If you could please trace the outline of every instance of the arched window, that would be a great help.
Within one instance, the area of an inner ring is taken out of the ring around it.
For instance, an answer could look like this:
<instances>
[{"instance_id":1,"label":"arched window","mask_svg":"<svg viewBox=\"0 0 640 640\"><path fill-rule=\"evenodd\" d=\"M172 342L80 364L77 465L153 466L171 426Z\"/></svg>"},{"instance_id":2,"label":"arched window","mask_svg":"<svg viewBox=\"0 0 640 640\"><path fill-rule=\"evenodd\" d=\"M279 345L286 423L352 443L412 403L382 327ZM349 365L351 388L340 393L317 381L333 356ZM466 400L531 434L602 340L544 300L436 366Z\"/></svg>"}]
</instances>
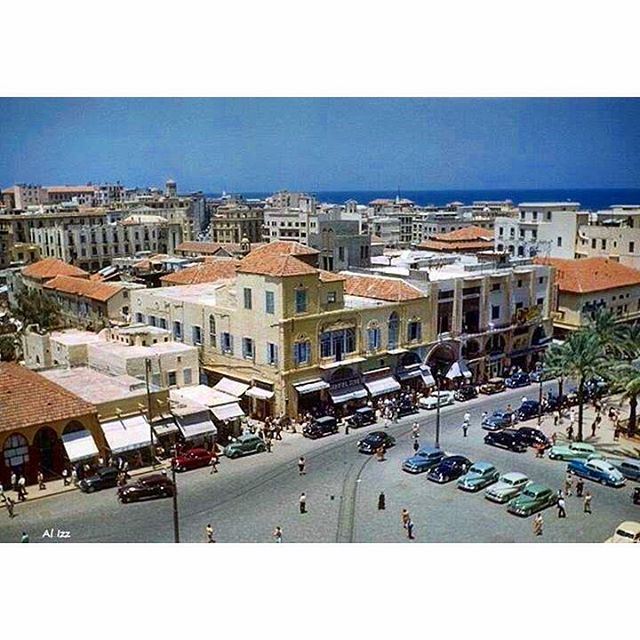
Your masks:
<instances>
[{"instance_id":1,"label":"arched window","mask_svg":"<svg viewBox=\"0 0 640 640\"><path fill-rule=\"evenodd\" d=\"M397 313L393 312L389 317L388 326L388 345L390 349L398 348L399 327L400 321Z\"/></svg>"},{"instance_id":2,"label":"arched window","mask_svg":"<svg viewBox=\"0 0 640 640\"><path fill-rule=\"evenodd\" d=\"M8 438L5 442L3 449L4 460L7 467L12 468L21 467L29 461L29 450L28 443L25 437L20 434L14 434Z\"/></svg>"},{"instance_id":3,"label":"arched window","mask_svg":"<svg viewBox=\"0 0 640 640\"><path fill-rule=\"evenodd\" d=\"M209 315L209 334L210 346L215 349L216 346L216 323L214 315Z\"/></svg>"}]
</instances>

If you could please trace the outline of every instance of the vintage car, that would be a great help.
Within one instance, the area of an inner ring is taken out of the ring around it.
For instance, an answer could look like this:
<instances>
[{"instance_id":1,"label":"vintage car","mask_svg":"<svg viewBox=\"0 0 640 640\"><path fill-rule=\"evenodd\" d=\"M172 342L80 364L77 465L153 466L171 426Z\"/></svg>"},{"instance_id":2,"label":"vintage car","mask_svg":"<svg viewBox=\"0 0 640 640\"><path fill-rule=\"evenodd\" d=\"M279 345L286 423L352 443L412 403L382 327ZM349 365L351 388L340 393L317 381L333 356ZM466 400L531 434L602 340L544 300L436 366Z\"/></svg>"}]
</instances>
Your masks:
<instances>
[{"instance_id":1,"label":"vintage car","mask_svg":"<svg viewBox=\"0 0 640 640\"><path fill-rule=\"evenodd\" d=\"M246 434L238 437L224 448L224 455L232 459L247 455L266 451L266 446L264 442L259 436L252 434Z\"/></svg>"},{"instance_id":2,"label":"vintage car","mask_svg":"<svg viewBox=\"0 0 640 640\"><path fill-rule=\"evenodd\" d=\"M481 425L482 428L488 431L495 431L507 428L513 426L513 413L502 411L494 411L491 415L482 420Z\"/></svg>"},{"instance_id":3,"label":"vintage car","mask_svg":"<svg viewBox=\"0 0 640 640\"><path fill-rule=\"evenodd\" d=\"M627 478L633 480L640 481L640 460L636 459L624 459L620 460L611 460L610 462Z\"/></svg>"},{"instance_id":4,"label":"vintage car","mask_svg":"<svg viewBox=\"0 0 640 640\"><path fill-rule=\"evenodd\" d=\"M323 417L313 418L303 429L303 436L312 439L314 439L329 435L338 433L338 426L337 419L333 416L321 416Z\"/></svg>"},{"instance_id":5,"label":"vintage car","mask_svg":"<svg viewBox=\"0 0 640 640\"><path fill-rule=\"evenodd\" d=\"M490 395L504 391L506 387L504 379L499 377L495 377L490 379L485 383L479 386L479 393Z\"/></svg>"},{"instance_id":6,"label":"vintage car","mask_svg":"<svg viewBox=\"0 0 640 640\"><path fill-rule=\"evenodd\" d=\"M421 408L429 410L434 409L439 405L441 407L453 404L455 399L455 392L444 390L439 391L435 391L426 397L420 398L419 405Z\"/></svg>"},{"instance_id":7,"label":"vintage car","mask_svg":"<svg viewBox=\"0 0 640 640\"><path fill-rule=\"evenodd\" d=\"M433 447L422 447L417 451L415 455L405 460L402 465L402 470L414 474L422 473L428 471L441 462L441 460L445 457L445 453L441 449Z\"/></svg>"},{"instance_id":8,"label":"vintage car","mask_svg":"<svg viewBox=\"0 0 640 640\"><path fill-rule=\"evenodd\" d=\"M358 451L362 453L371 454L375 453L380 447L388 448L395 445L395 439L387 433L383 431L373 431L357 443Z\"/></svg>"},{"instance_id":9,"label":"vintage car","mask_svg":"<svg viewBox=\"0 0 640 640\"><path fill-rule=\"evenodd\" d=\"M625 479L622 473L611 463L601 459L593 458L588 459L576 459L570 460L567 466L567 471L572 474L610 486L617 487L625 486Z\"/></svg>"},{"instance_id":10,"label":"vintage car","mask_svg":"<svg viewBox=\"0 0 640 640\"><path fill-rule=\"evenodd\" d=\"M547 370L543 369L537 369L529 374L530 381L533 383L540 383L541 381L545 381L553 379L553 375Z\"/></svg>"},{"instance_id":11,"label":"vintage car","mask_svg":"<svg viewBox=\"0 0 640 640\"><path fill-rule=\"evenodd\" d=\"M505 381L506 387L511 388L517 388L529 385L530 383L530 379L528 373L518 372L509 377Z\"/></svg>"},{"instance_id":12,"label":"vintage car","mask_svg":"<svg viewBox=\"0 0 640 640\"><path fill-rule=\"evenodd\" d=\"M362 407L355 410L354 415L348 416L347 421L350 427L357 428L376 423L376 415L375 410L371 407Z\"/></svg>"},{"instance_id":13,"label":"vintage car","mask_svg":"<svg viewBox=\"0 0 640 640\"><path fill-rule=\"evenodd\" d=\"M104 467L99 469L92 475L79 481L78 485L81 491L89 493L106 488L116 487L119 471L116 467Z\"/></svg>"},{"instance_id":14,"label":"vintage car","mask_svg":"<svg viewBox=\"0 0 640 640\"><path fill-rule=\"evenodd\" d=\"M530 482L527 476L518 472L512 472L504 474L499 478L497 483L487 489L485 493L485 498L493 502L504 503L509 501L523 491Z\"/></svg>"},{"instance_id":15,"label":"vintage car","mask_svg":"<svg viewBox=\"0 0 640 640\"><path fill-rule=\"evenodd\" d=\"M514 452L522 453L527 450L527 446L517 431L512 429L506 429L504 430L487 433L484 438L484 443L493 446L507 449Z\"/></svg>"},{"instance_id":16,"label":"vintage car","mask_svg":"<svg viewBox=\"0 0 640 640\"><path fill-rule=\"evenodd\" d=\"M148 499L167 497L173 496L174 490L174 485L171 479L162 474L152 474L138 479L135 483L123 486L118 489L118 499L123 503L135 502Z\"/></svg>"},{"instance_id":17,"label":"vintage car","mask_svg":"<svg viewBox=\"0 0 640 640\"><path fill-rule=\"evenodd\" d=\"M171 462L175 467L176 471L180 472L206 466L209 465L213 456L208 450L201 448L193 448L180 454L171 460Z\"/></svg>"},{"instance_id":18,"label":"vintage car","mask_svg":"<svg viewBox=\"0 0 640 640\"><path fill-rule=\"evenodd\" d=\"M397 415L400 417L413 414L418 412L418 408L416 404L413 403L411 399L407 398L403 398L398 401L396 408Z\"/></svg>"},{"instance_id":19,"label":"vintage car","mask_svg":"<svg viewBox=\"0 0 640 640\"><path fill-rule=\"evenodd\" d=\"M541 484L531 483L523 489L519 495L508 502L507 511L518 516L528 516L536 512L556 504L558 498L556 493L552 489Z\"/></svg>"},{"instance_id":20,"label":"vintage car","mask_svg":"<svg viewBox=\"0 0 640 640\"><path fill-rule=\"evenodd\" d=\"M521 421L530 419L535 418L539 415L540 411L540 406L537 400L525 400L521 404L516 411L517 418Z\"/></svg>"},{"instance_id":21,"label":"vintage car","mask_svg":"<svg viewBox=\"0 0 640 640\"><path fill-rule=\"evenodd\" d=\"M555 460L587 459L593 457L598 458L602 458L602 455L596 452L595 448L589 444L581 442L570 442L567 444L560 444L552 446L548 455L550 459Z\"/></svg>"},{"instance_id":22,"label":"vintage car","mask_svg":"<svg viewBox=\"0 0 640 640\"><path fill-rule=\"evenodd\" d=\"M625 521L618 525L612 536L605 541L608 543L640 543L640 523L633 521Z\"/></svg>"},{"instance_id":23,"label":"vintage car","mask_svg":"<svg viewBox=\"0 0 640 640\"><path fill-rule=\"evenodd\" d=\"M551 440L539 429L531 427L518 427L517 432L520 436L522 441L528 446L535 447L541 447L544 449L551 447Z\"/></svg>"},{"instance_id":24,"label":"vintage car","mask_svg":"<svg viewBox=\"0 0 640 640\"><path fill-rule=\"evenodd\" d=\"M463 456L456 455L446 457L435 467L431 470L427 477L430 481L442 484L455 480L466 473L472 464L470 460Z\"/></svg>"},{"instance_id":25,"label":"vintage car","mask_svg":"<svg viewBox=\"0 0 640 640\"><path fill-rule=\"evenodd\" d=\"M465 491L476 492L496 482L499 477L499 472L492 464L484 462L475 462L469 469L467 473L458 479L457 486L460 489Z\"/></svg>"},{"instance_id":26,"label":"vintage car","mask_svg":"<svg viewBox=\"0 0 640 640\"><path fill-rule=\"evenodd\" d=\"M470 384L465 384L455 391L454 396L456 401L463 402L477 397L478 393L477 389L474 385Z\"/></svg>"}]
</instances>

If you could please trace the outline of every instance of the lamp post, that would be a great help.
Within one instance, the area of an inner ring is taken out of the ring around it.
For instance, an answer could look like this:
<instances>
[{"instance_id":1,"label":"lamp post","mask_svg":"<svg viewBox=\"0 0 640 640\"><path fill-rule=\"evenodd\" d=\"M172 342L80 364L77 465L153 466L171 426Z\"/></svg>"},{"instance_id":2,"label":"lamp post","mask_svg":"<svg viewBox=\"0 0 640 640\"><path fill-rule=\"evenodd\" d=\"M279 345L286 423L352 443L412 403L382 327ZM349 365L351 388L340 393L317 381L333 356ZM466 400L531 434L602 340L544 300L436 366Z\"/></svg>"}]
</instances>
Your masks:
<instances>
[{"instance_id":1,"label":"lamp post","mask_svg":"<svg viewBox=\"0 0 640 640\"><path fill-rule=\"evenodd\" d=\"M538 428L541 424L542 420L542 409L543 387L543 370L544 366L542 361L539 361L536 367L538 370L540 375L539 378L539 387L538 404L539 402L538 411ZM540 357L544 358L544 354Z\"/></svg>"},{"instance_id":2,"label":"lamp post","mask_svg":"<svg viewBox=\"0 0 640 640\"><path fill-rule=\"evenodd\" d=\"M150 386L150 380L152 368L152 363L151 358L146 357L145 360L145 379L146 387L147 409L150 434L149 432L150 439L149 443L150 451L150 458L152 466L155 470L155 457L153 437L153 419Z\"/></svg>"},{"instance_id":3,"label":"lamp post","mask_svg":"<svg viewBox=\"0 0 640 640\"><path fill-rule=\"evenodd\" d=\"M175 459L174 455L171 462L171 468L173 487L173 496L172 500L173 504L173 516L174 538L175 543L180 543L179 530L179 524L178 501L178 491L176 478Z\"/></svg>"},{"instance_id":4,"label":"lamp post","mask_svg":"<svg viewBox=\"0 0 640 640\"><path fill-rule=\"evenodd\" d=\"M436 382L437 397L436 408L436 426L435 441L434 446L439 449L440 443L440 401L441 379L440 375L438 371L435 371L431 373L434 377ZM435 366L434 369L438 369Z\"/></svg>"}]
</instances>

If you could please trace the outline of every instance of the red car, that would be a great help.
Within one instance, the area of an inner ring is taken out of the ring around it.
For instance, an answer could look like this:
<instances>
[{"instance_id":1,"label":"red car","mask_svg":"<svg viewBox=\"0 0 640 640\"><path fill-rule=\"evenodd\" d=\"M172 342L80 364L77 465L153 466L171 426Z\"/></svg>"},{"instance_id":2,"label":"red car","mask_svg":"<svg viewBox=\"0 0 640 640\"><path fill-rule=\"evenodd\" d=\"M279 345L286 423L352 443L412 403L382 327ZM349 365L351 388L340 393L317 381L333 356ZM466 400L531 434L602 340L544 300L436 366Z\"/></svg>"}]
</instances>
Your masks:
<instances>
[{"instance_id":1,"label":"red car","mask_svg":"<svg viewBox=\"0 0 640 640\"><path fill-rule=\"evenodd\" d=\"M202 448L194 448L179 454L177 457L172 459L172 463L175 467L176 471L184 471L206 466L210 464L213 454L207 450Z\"/></svg>"}]
</instances>

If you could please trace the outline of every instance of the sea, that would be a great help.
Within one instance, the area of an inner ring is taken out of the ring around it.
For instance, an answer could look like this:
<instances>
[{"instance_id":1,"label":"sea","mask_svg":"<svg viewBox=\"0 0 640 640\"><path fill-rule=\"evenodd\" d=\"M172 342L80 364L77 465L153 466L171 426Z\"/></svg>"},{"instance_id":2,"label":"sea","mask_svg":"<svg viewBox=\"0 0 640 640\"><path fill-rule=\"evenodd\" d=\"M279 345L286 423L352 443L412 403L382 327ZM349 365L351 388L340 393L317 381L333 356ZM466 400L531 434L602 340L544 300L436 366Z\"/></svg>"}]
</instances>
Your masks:
<instances>
[{"instance_id":1,"label":"sea","mask_svg":"<svg viewBox=\"0 0 640 640\"><path fill-rule=\"evenodd\" d=\"M455 201L470 204L474 201L495 201L510 200L515 204L523 202L578 202L584 210L593 210L606 209L613 205L640 205L640 189L618 189L540 189L518 190L501 189L489 190L413 190L375 191L371 190L361 191L304 191L314 194L320 202L341 204L351 199L361 204L366 204L375 199L382 198L394 199L398 196L408 199L422 206L432 205L442 206ZM241 192L245 198L265 198L274 192ZM219 197L221 193L210 193L208 197Z\"/></svg>"}]
</instances>

